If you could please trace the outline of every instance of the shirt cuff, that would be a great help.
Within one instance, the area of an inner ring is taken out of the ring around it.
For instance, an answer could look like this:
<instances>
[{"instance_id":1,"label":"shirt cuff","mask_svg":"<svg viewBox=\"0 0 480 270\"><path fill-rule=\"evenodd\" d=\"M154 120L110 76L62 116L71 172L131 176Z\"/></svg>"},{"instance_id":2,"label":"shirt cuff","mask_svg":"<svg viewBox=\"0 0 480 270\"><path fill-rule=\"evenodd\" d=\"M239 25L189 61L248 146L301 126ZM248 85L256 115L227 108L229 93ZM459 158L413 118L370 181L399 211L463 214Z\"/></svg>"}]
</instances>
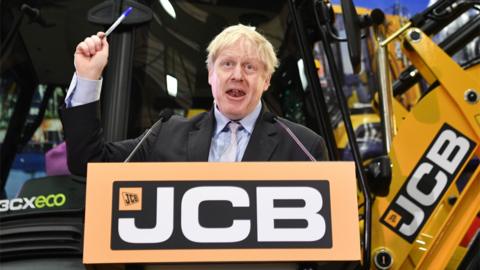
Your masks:
<instances>
[{"instance_id":1,"label":"shirt cuff","mask_svg":"<svg viewBox=\"0 0 480 270\"><path fill-rule=\"evenodd\" d=\"M100 99L101 90L103 79L104 78L100 78L100 80L91 80L82 78L78 76L74 73L73 77L66 95L65 102L67 108L78 106L97 101Z\"/></svg>"}]
</instances>

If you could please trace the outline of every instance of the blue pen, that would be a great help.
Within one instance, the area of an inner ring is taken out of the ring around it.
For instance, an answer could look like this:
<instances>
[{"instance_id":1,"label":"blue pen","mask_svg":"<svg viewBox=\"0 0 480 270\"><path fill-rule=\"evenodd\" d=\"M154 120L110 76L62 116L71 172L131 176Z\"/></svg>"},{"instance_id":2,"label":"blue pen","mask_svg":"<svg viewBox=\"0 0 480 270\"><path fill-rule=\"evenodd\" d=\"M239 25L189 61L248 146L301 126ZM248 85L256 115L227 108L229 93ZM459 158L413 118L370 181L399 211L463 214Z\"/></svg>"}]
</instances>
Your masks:
<instances>
[{"instance_id":1,"label":"blue pen","mask_svg":"<svg viewBox=\"0 0 480 270\"><path fill-rule=\"evenodd\" d=\"M119 17L109 28L106 32L105 34L105 38L106 37L124 20L129 14L133 9L132 7L128 7Z\"/></svg>"}]
</instances>

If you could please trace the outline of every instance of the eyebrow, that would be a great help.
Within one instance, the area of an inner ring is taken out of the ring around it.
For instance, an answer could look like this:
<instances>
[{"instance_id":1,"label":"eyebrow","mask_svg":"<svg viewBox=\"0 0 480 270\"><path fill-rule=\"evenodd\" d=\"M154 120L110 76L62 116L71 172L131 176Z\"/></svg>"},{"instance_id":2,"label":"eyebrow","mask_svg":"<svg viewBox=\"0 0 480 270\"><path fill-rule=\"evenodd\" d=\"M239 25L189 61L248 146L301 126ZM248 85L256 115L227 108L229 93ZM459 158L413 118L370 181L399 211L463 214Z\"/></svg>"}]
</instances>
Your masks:
<instances>
[{"instance_id":1,"label":"eyebrow","mask_svg":"<svg viewBox=\"0 0 480 270\"><path fill-rule=\"evenodd\" d=\"M255 61L260 63L264 63L263 62L260 58L255 57L251 57L243 58L242 56L242 62L249 61ZM234 59L238 58L237 56L229 55L220 55L222 56L218 56L217 59L223 59L234 58Z\"/></svg>"}]
</instances>

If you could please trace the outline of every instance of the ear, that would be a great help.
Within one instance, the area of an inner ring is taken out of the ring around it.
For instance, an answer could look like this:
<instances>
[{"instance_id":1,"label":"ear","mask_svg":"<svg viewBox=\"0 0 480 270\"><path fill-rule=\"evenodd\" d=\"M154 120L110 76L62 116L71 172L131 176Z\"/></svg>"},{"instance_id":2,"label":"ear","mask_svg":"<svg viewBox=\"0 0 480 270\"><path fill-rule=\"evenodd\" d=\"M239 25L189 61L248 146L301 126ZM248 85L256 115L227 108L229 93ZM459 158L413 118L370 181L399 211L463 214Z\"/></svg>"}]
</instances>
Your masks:
<instances>
[{"instance_id":1,"label":"ear","mask_svg":"<svg viewBox=\"0 0 480 270\"><path fill-rule=\"evenodd\" d=\"M211 68L209 66L208 68L208 81L209 85L212 85L212 80L211 82L213 74L213 73Z\"/></svg>"},{"instance_id":2,"label":"ear","mask_svg":"<svg viewBox=\"0 0 480 270\"><path fill-rule=\"evenodd\" d=\"M271 75L269 75L265 78L263 88L264 93L267 89L268 89L270 85Z\"/></svg>"}]
</instances>

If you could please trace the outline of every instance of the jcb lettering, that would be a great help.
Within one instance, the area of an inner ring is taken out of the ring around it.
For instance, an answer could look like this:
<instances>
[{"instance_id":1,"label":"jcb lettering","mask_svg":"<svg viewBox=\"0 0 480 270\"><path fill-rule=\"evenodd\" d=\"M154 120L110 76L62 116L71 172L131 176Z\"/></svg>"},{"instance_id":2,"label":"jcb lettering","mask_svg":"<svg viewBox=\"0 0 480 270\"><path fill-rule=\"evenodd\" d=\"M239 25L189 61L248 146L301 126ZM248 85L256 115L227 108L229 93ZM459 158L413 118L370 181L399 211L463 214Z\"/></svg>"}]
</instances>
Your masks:
<instances>
[{"instance_id":1,"label":"jcb lettering","mask_svg":"<svg viewBox=\"0 0 480 270\"><path fill-rule=\"evenodd\" d=\"M283 241L312 241L319 240L325 235L325 221L324 217L318 214L323 205L322 195L316 189L305 187L280 187L276 188L260 187L257 190L257 205L258 227L258 238L260 242ZM275 228L274 221L280 219L298 219L307 221L307 226L304 228ZM274 201L279 199L290 200L300 199L303 198L308 198L305 202L305 207L280 208L274 207Z\"/></svg>"},{"instance_id":2,"label":"jcb lettering","mask_svg":"<svg viewBox=\"0 0 480 270\"><path fill-rule=\"evenodd\" d=\"M247 237L250 232L251 224L249 220L241 219L233 220L231 226L220 228L210 228L202 226L199 222L199 207L202 202L211 201L225 201L231 203L232 207L249 207L249 197L246 191L238 187L225 186L221 187L196 187L189 190L183 196L181 208L181 225L182 231L186 238L193 242L202 243L216 242L219 243L229 243L242 241Z\"/></svg>"},{"instance_id":3,"label":"jcb lettering","mask_svg":"<svg viewBox=\"0 0 480 270\"><path fill-rule=\"evenodd\" d=\"M399 231L405 235L406 236L410 236L414 234L422 223L424 219L425 215L421 208L416 205L409 200L405 197L401 195L396 201L397 204L404 209L411 215L413 216L413 217L412 221L408 224L402 223L399 229Z\"/></svg>"},{"instance_id":4,"label":"jcb lettering","mask_svg":"<svg viewBox=\"0 0 480 270\"><path fill-rule=\"evenodd\" d=\"M427 158L444 170L449 174L453 174L458 167L470 148L470 144L468 140L464 137L458 136L451 130L444 130L440 135L430 150L427 154Z\"/></svg>"},{"instance_id":5,"label":"jcb lettering","mask_svg":"<svg viewBox=\"0 0 480 270\"><path fill-rule=\"evenodd\" d=\"M322 196L317 190L306 187L258 187L257 192L258 240L262 242L279 241L315 241L321 239L325 233L325 219L317 213L322 209ZM251 231L251 221L244 219L234 219L231 226L219 228L209 228L202 226L199 222L199 207L202 202L213 201L225 201L231 203L232 207L249 207L249 197L246 191L239 187L196 187L189 190L183 196L181 207L181 228L184 235L188 240L198 243L228 243L239 242L247 238ZM126 242L135 243L160 243L169 239L173 232L173 188L157 188L157 201L156 224L154 228L144 229L136 227L134 218L120 218L118 230L121 238ZM307 228L275 228L274 221L280 219L286 220L292 219L307 220ZM274 201L280 199L289 200L305 200L305 207L283 208L274 206Z\"/></svg>"},{"instance_id":6,"label":"jcb lettering","mask_svg":"<svg viewBox=\"0 0 480 270\"><path fill-rule=\"evenodd\" d=\"M150 209L142 209L147 213L155 213L148 218L140 212L134 213L130 211L114 211L114 219L112 233L118 232L118 236L112 238L112 248L120 249L126 245L141 244L146 248L154 246L158 248L174 248L180 242L187 243L191 246L213 246L221 244L233 247L255 246L255 243L269 243L272 247L291 246L287 243L300 245L308 243L331 245L330 208L328 189L328 181L326 188L318 188L314 186L283 186L253 186L254 181L246 181L245 187L238 185L198 185L182 182L186 186L182 187L163 186L152 189L151 182L144 185L143 190L143 196L151 190L156 190L155 212ZM173 217L178 214L177 218Z\"/></svg>"},{"instance_id":7,"label":"jcb lettering","mask_svg":"<svg viewBox=\"0 0 480 270\"><path fill-rule=\"evenodd\" d=\"M171 235L173 231L173 188L157 188L156 220L155 227L146 229L142 228L141 229L136 226L134 218L120 218L118 221L118 230L120 238L129 243L158 243L166 241Z\"/></svg>"},{"instance_id":8,"label":"jcb lettering","mask_svg":"<svg viewBox=\"0 0 480 270\"><path fill-rule=\"evenodd\" d=\"M444 172L439 170L432 178L431 172L433 168L433 165L426 162L419 165L415 171L411 179L407 183L407 192L410 197L413 198L423 206L429 206L435 203L435 202L444 189L447 183L447 177ZM428 194L418 188L420 181L430 181L433 179L434 183L435 181L434 186Z\"/></svg>"},{"instance_id":9,"label":"jcb lettering","mask_svg":"<svg viewBox=\"0 0 480 270\"><path fill-rule=\"evenodd\" d=\"M398 193L396 198L393 203L389 206L382 217L382 222L393 229L410 242L414 240L422 227L433 211L442 196L448 188L472 151L474 147L474 143L447 125L444 125L426 153L420 160L418 164ZM391 210L397 213L404 213L398 226L393 227L392 223L386 220L387 214Z\"/></svg>"}]
</instances>

